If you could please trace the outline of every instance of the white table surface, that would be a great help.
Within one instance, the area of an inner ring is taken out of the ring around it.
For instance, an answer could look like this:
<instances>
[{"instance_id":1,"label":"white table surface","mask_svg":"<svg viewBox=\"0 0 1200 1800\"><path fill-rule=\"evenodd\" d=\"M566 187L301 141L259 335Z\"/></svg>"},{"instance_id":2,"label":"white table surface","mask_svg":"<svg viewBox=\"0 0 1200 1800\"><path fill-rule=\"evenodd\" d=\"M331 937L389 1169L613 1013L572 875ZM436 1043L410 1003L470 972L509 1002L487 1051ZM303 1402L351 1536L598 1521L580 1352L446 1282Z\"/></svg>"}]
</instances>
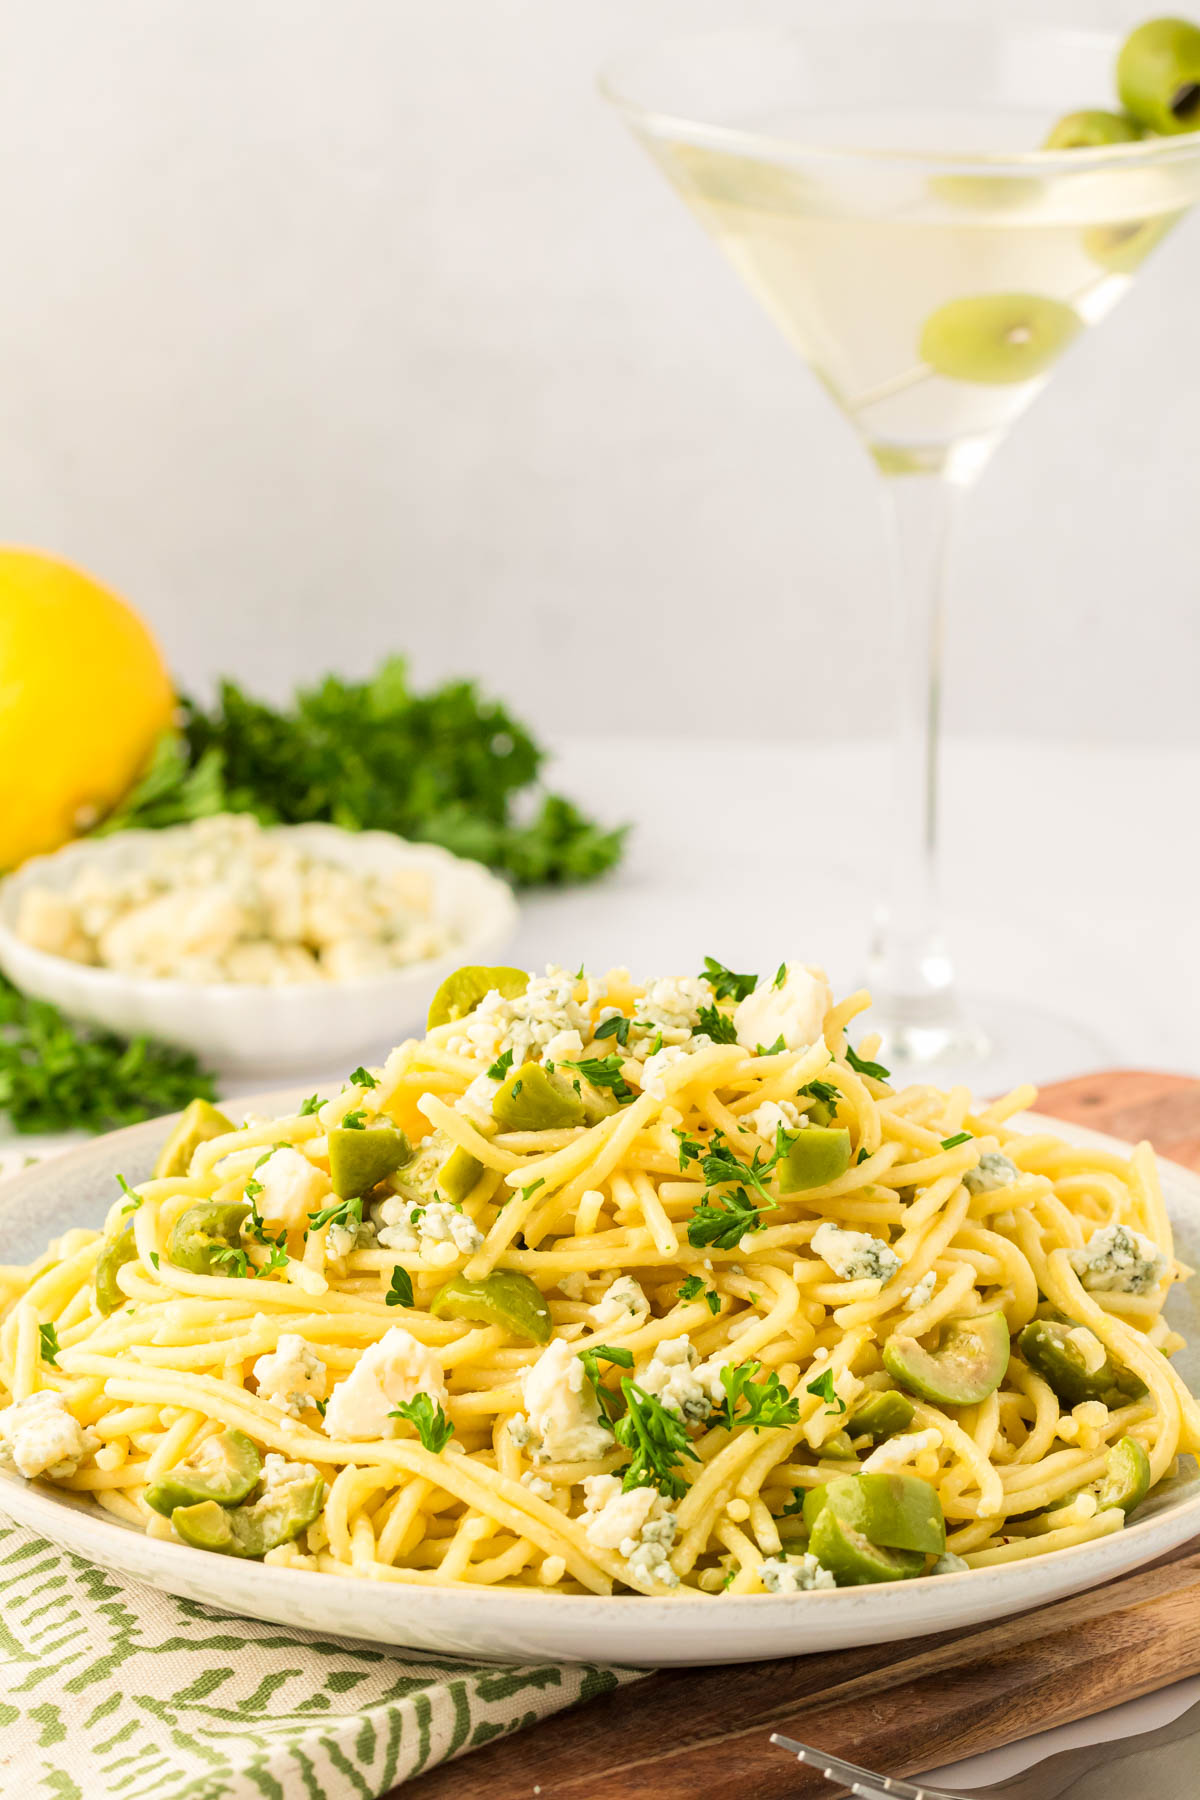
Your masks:
<instances>
[{"instance_id":1,"label":"white table surface","mask_svg":"<svg viewBox=\"0 0 1200 1800\"><path fill-rule=\"evenodd\" d=\"M1200 752L1067 747L1024 737L1019 741L949 743L944 760L944 920L964 989L1004 996L1086 1024L1095 1036L1096 1062L1200 1074L1200 839L1195 824ZM548 961L598 970L623 962L640 975L694 971L706 953L744 970L773 967L785 957L825 964L839 993L860 982L867 934L889 854L886 745L876 741L823 747L648 739L577 739L564 747L550 773L553 783L606 820L629 819L636 826L621 870L601 883L528 897L511 960L536 967ZM970 1787L1001 1780L1060 1748L1134 1734L1168 1722L1200 1695L1200 1682L1189 1682L941 1773L938 1778ZM1047 1082L1086 1072L1057 1058L1036 1032L1004 1047L1003 1079ZM672 709L718 708L716 674L698 666L681 667L678 691L646 701L669 726ZM0 1151L34 1147L0 1131ZM849 686L847 728L856 724Z\"/></svg>"}]
</instances>

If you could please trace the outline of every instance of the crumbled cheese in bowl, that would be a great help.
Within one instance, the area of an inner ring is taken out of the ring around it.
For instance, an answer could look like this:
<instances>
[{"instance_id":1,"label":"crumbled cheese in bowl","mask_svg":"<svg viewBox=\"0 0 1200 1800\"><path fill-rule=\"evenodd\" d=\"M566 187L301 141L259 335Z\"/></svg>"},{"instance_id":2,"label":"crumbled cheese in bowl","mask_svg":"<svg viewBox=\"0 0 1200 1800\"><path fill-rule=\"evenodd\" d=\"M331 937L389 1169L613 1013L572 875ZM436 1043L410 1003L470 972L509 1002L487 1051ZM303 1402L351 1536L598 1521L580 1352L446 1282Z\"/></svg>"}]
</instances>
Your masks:
<instances>
[{"instance_id":1,"label":"crumbled cheese in bowl","mask_svg":"<svg viewBox=\"0 0 1200 1800\"><path fill-rule=\"evenodd\" d=\"M348 867L313 852L286 832L266 829L251 815L225 814L157 831L143 863L132 868L85 862L66 889L32 885L22 893L15 917L15 934L36 950L130 976L267 986L366 979L444 954L459 940L456 931L433 916L434 888L429 870L415 866L380 870Z\"/></svg>"}]
</instances>

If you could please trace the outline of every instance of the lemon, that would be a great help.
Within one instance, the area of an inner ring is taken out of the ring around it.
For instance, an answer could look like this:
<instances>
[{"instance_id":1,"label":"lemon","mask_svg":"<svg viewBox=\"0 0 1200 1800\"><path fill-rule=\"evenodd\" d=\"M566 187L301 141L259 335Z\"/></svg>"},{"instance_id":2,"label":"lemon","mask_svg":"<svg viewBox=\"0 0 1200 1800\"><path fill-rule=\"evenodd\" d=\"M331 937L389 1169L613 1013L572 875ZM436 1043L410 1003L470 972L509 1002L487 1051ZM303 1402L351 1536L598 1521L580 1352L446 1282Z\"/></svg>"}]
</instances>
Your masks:
<instances>
[{"instance_id":1,"label":"lemon","mask_svg":"<svg viewBox=\"0 0 1200 1800\"><path fill-rule=\"evenodd\" d=\"M0 870L15 867L29 856L54 849L91 825L121 799L148 763L158 736L171 724L175 696L160 651L145 624L121 599L75 568L40 551L0 547Z\"/></svg>"}]
</instances>

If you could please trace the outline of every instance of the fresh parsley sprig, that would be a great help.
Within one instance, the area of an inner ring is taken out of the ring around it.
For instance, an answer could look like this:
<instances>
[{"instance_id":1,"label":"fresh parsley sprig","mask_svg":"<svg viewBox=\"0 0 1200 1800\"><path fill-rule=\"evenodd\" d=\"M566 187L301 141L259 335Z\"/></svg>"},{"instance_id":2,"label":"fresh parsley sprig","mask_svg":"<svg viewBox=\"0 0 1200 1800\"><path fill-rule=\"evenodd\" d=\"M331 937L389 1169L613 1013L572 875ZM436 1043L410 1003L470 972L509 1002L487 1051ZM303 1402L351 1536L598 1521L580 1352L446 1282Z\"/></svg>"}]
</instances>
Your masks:
<instances>
[{"instance_id":1,"label":"fresh parsley sprig","mask_svg":"<svg viewBox=\"0 0 1200 1800\"><path fill-rule=\"evenodd\" d=\"M599 1041L614 1037L619 1046L623 1047L627 1045L631 1021L627 1016L617 1013L606 1018L595 1028L594 1037Z\"/></svg>"},{"instance_id":2,"label":"fresh parsley sprig","mask_svg":"<svg viewBox=\"0 0 1200 1800\"><path fill-rule=\"evenodd\" d=\"M758 975L736 973L707 955L704 959L704 968L699 978L711 986L718 1000L730 998L740 1002L753 992L758 983Z\"/></svg>"},{"instance_id":3,"label":"fresh parsley sprig","mask_svg":"<svg viewBox=\"0 0 1200 1800\"><path fill-rule=\"evenodd\" d=\"M605 1345L594 1345L578 1353L587 1379L597 1400L601 1415L606 1423L611 1427L620 1414L620 1404L617 1396L604 1383L601 1377L599 1364L602 1359L610 1365L628 1369L633 1367L634 1359L632 1351L624 1347L612 1347Z\"/></svg>"},{"instance_id":4,"label":"fresh parsley sprig","mask_svg":"<svg viewBox=\"0 0 1200 1800\"><path fill-rule=\"evenodd\" d=\"M455 1426L447 1417L440 1403L435 1403L428 1394L422 1391L415 1394L410 1401L399 1403L387 1416L403 1418L415 1427L423 1448L435 1455L441 1454L455 1431Z\"/></svg>"},{"instance_id":5,"label":"fresh parsley sprig","mask_svg":"<svg viewBox=\"0 0 1200 1800\"><path fill-rule=\"evenodd\" d=\"M412 1308L414 1304L414 1295L411 1277L405 1269L397 1265L393 1270L389 1289L385 1297L385 1303L389 1306L402 1306L406 1308Z\"/></svg>"},{"instance_id":6,"label":"fresh parsley sprig","mask_svg":"<svg viewBox=\"0 0 1200 1800\"><path fill-rule=\"evenodd\" d=\"M603 1058L587 1058L577 1061L565 1061L564 1066L576 1069L582 1077L598 1088L610 1090L620 1104L626 1104L634 1098L633 1091L623 1078L621 1060L615 1053Z\"/></svg>"},{"instance_id":7,"label":"fresh parsley sprig","mask_svg":"<svg viewBox=\"0 0 1200 1800\"><path fill-rule=\"evenodd\" d=\"M696 1248L709 1247L730 1250L736 1248L745 1234L764 1228L763 1213L768 1209L756 1207L744 1188L739 1187L720 1195L716 1201L705 1200L695 1208L688 1222L687 1234L689 1243Z\"/></svg>"},{"instance_id":8,"label":"fresh parsley sprig","mask_svg":"<svg viewBox=\"0 0 1200 1800\"><path fill-rule=\"evenodd\" d=\"M687 1484L677 1472L683 1460L699 1461L681 1417L662 1405L658 1398L642 1389L633 1378L626 1376L620 1382L628 1411L614 1424L614 1435L621 1446L631 1452L631 1461L624 1472L622 1486L625 1491L650 1485L669 1498L679 1499L687 1492Z\"/></svg>"},{"instance_id":9,"label":"fresh parsley sprig","mask_svg":"<svg viewBox=\"0 0 1200 1800\"><path fill-rule=\"evenodd\" d=\"M773 1369L760 1381L755 1379L761 1367L760 1361L751 1360L739 1365L726 1365L721 1370L720 1378L726 1397L722 1407L714 1411L713 1419L729 1428L746 1426L756 1430L794 1425L799 1422L799 1400L788 1392Z\"/></svg>"},{"instance_id":10,"label":"fresh parsley sprig","mask_svg":"<svg viewBox=\"0 0 1200 1800\"><path fill-rule=\"evenodd\" d=\"M890 1079L890 1071L880 1063L860 1057L851 1045L847 1043L845 1053L845 1059L851 1069L860 1074L885 1083Z\"/></svg>"},{"instance_id":11,"label":"fresh parsley sprig","mask_svg":"<svg viewBox=\"0 0 1200 1800\"><path fill-rule=\"evenodd\" d=\"M698 1031L708 1035L717 1044L734 1044L738 1042L736 1027L731 1016L722 1012L715 1004L711 1006L698 1008Z\"/></svg>"}]
</instances>

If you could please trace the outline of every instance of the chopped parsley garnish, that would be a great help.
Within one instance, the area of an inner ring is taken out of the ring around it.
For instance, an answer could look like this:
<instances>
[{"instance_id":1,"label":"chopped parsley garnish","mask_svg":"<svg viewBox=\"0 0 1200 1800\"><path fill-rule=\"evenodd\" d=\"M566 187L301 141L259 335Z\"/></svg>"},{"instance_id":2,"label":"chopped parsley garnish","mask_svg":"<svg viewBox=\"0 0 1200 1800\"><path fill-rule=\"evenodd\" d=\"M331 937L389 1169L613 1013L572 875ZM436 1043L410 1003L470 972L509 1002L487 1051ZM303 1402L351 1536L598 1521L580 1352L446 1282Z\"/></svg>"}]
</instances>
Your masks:
<instances>
[{"instance_id":1,"label":"chopped parsley garnish","mask_svg":"<svg viewBox=\"0 0 1200 1800\"><path fill-rule=\"evenodd\" d=\"M734 1044L738 1042L736 1029L732 1017L720 1011L717 1005L700 1008L698 1012L698 1030L706 1034L717 1044Z\"/></svg>"},{"instance_id":2,"label":"chopped parsley garnish","mask_svg":"<svg viewBox=\"0 0 1200 1800\"><path fill-rule=\"evenodd\" d=\"M611 1365L627 1369L633 1367L634 1358L632 1351L626 1348L595 1345L578 1353L584 1368L586 1378L593 1390L605 1423L611 1427L620 1413L619 1399L601 1380L599 1365L601 1358Z\"/></svg>"},{"instance_id":3,"label":"chopped parsley garnish","mask_svg":"<svg viewBox=\"0 0 1200 1800\"><path fill-rule=\"evenodd\" d=\"M607 1018L595 1029L594 1036L598 1041L613 1037L622 1048L627 1045L630 1026L632 1022L628 1017L620 1014L613 1014Z\"/></svg>"},{"instance_id":4,"label":"chopped parsley garnish","mask_svg":"<svg viewBox=\"0 0 1200 1800\"><path fill-rule=\"evenodd\" d=\"M253 1269L256 1278L264 1278L277 1269L285 1266L288 1260L288 1254L286 1248L286 1228L273 1243L268 1243L266 1261Z\"/></svg>"},{"instance_id":5,"label":"chopped parsley garnish","mask_svg":"<svg viewBox=\"0 0 1200 1800\"><path fill-rule=\"evenodd\" d=\"M619 1103L624 1104L633 1099L633 1091L624 1080L620 1057L612 1054L604 1058L591 1058L567 1063L566 1066L575 1068L581 1076L597 1088L610 1090Z\"/></svg>"},{"instance_id":6,"label":"chopped parsley garnish","mask_svg":"<svg viewBox=\"0 0 1200 1800\"><path fill-rule=\"evenodd\" d=\"M627 1376L621 1379L621 1390L626 1399L627 1413L613 1425L617 1442L633 1454L623 1476L623 1491L648 1486L671 1498L679 1499L687 1492L687 1483L675 1472L684 1459L699 1461L681 1417L663 1406L660 1400L640 1387L632 1377Z\"/></svg>"},{"instance_id":7,"label":"chopped parsley garnish","mask_svg":"<svg viewBox=\"0 0 1200 1800\"><path fill-rule=\"evenodd\" d=\"M678 1298L688 1301L703 1297L714 1317L719 1311L721 1302L719 1293L714 1289L706 1289L704 1281L700 1276L693 1275L686 1278L677 1291Z\"/></svg>"},{"instance_id":8,"label":"chopped parsley garnish","mask_svg":"<svg viewBox=\"0 0 1200 1800\"><path fill-rule=\"evenodd\" d=\"M730 1250L736 1248L745 1234L764 1228L762 1213L769 1208L757 1208L743 1188L739 1187L720 1196L716 1203L710 1203L707 1199L694 1210L688 1223L688 1242L695 1248L710 1247ZM776 1202L772 1201L768 1204L772 1209Z\"/></svg>"},{"instance_id":9,"label":"chopped parsley garnish","mask_svg":"<svg viewBox=\"0 0 1200 1800\"><path fill-rule=\"evenodd\" d=\"M348 1079L350 1084L371 1088L375 1088L379 1085L378 1080L361 1065L353 1070Z\"/></svg>"},{"instance_id":10,"label":"chopped parsley garnish","mask_svg":"<svg viewBox=\"0 0 1200 1800\"><path fill-rule=\"evenodd\" d=\"M49 1365L57 1367L57 1359L60 1346L58 1340L56 1326L51 1322L39 1324L40 1353L41 1359Z\"/></svg>"},{"instance_id":11,"label":"chopped parsley garnish","mask_svg":"<svg viewBox=\"0 0 1200 1800\"><path fill-rule=\"evenodd\" d=\"M524 1084L522 1079L518 1078L513 1084L510 1091L513 1098L517 1097L522 1091Z\"/></svg>"},{"instance_id":12,"label":"chopped parsley garnish","mask_svg":"<svg viewBox=\"0 0 1200 1800\"><path fill-rule=\"evenodd\" d=\"M150 1251L150 1262L157 1271L160 1266L160 1261L159 1254L154 1251Z\"/></svg>"},{"instance_id":13,"label":"chopped parsley garnish","mask_svg":"<svg viewBox=\"0 0 1200 1800\"><path fill-rule=\"evenodd\" d=\"M834 1375L832 1369L827 1368L818 1376L807 1384L806 1391L823 1399L826 1403L826 1410L844 1414L847 1409L846 1403L837 1395L834 1384Z\"/></svg>"},{"instance_id":14,"label":"chopped parsley garnish","mask_svg":"<svg viewBox=\"0 0 1200 1800\"><path fill-rule=\"evenodd\" d=\"M406 1308L413 1308L414 1298L411 1277L405 1269L396 1266L393 1270L389 1289L385 1297L385 1303L389 1306L402 1306Z\"/></svg>"},{"instance_id":15,"label":"chopped parsley garnish","mask_svg":"<svg viewBox=\"0 0 1200 1800\"><path fill-rule=\"evenodd\" d=\"M306 1098L299 1107L299 1116L310 1116L316 1114L324 1102L315 1092Z\"/></svg>"},{"instance_id":16,"label":"chopped parsley garnish","mask_svg":"<svg viewBox=\"0 0 1200 1800\"><path fill-rule=\"evenodd\" d=\"M756 1045L755 1056L771 1056L783 1053L786 1049L786 1043L782 1032L771 1046Z\"/></svg>"},{"instance_id":17,"label":"chopped parsley garnish","mask_svg":"<svg viewBox=\"0 0 1200 1800\"><path fill-rule=\"evenodd\" d=\"M798 1099L808 1098L819 1101L832 1108L836 1108L841 1098L840 1092L834 1084L819 1079L815 1079L799 1090Z\"/></svg>"},{"instance_id":18,"label":"chopped parsley garnish","mask_svg":"<svg viewBox=\"0 0 1200 1800\"><path fill-rule=\"evenodd\" d=\"M749 1164L734 1155L721 1131L715 1131L707 1146L701 1146L694 1140L680 1136L681 1168L685 1166L685 1150L689 1161L699 1159L706 1185L709 1189L729 1183L747 1183L772 1207L777 1204L765 1186L765 1181L789 1147L792 1138L780 1127L777 1132L775 1148L766 1159L758 1149Z\"/></svg>"},{"instance_id":19,"label":"chopped parsley garnish","mask_svg":"<svg viewBox=\"0 0 1200 1800\"><path fill-rule=\"evenodd\" d=\"M856 1160L856 1166L869 1159L871 1153L864 1145L859 1148Z\"/></svg>"},{"instance_id":20,"label":"chopped parsley garnish","mask_svg":"<svg viewBox=\"0 0 1200 1800\"><path fill-rule=\"evenodd\" d=\"M799 1400L788 1393L774 1370L768 1372L760 1382L753 1379L762 1366L758 1360L752 1360L736 1366L725 1365L719 1375L727 1397L722 1407L714 1411L713 1418L728 1428L748 1426L757 1431L763 1428L790 1426L799 1422ZM744 1404L746 1411L738 1412L739 1403Z\"/></svg>"},{"instance_id":21,"label":"chopped parsley garnish","mask_svg":"<svg viewBox=\"0 0 1200 1800\"><path fill-rule=\"evenodd\" d=\"M890 1071L879 1062L861 1058L848 1042L845 1053L846 1060L851 1069L858 1073L880 1081L887 1081L890 1077Z\"/></svg>"},{"instance_id":22,"label":"chopped parsley garnish","mask_svg":"<svg viewBox=\"0 0 1200 1800\"><path fill-rule=\"evenodd\" d=\"M427 1393L418 1391L410 1401L400 1403L387 1416L405 1419L416 1428L422 1446L434 1455L441 1453L455 1432L455 1427L447 1418L440 1403L435 1403Z\"/></svg>"},{"instance_id":23,"label":"chopped parsley garnish","mask_svg":"<svg viewBox=\"0 0 1200 1800\"><path fill-rule=\"evenodd\" d=\"M491 1065L487 1071L487 1076L491 1079L502 1081L511 1069L514 1058L513 1048L509 1047Z\"/></svg>"},{"instance_id":24,"label":"chopped parsley garnish","mask_svg":"<svg viewBox=\"0 0 1200 1800\"><path fill-rule=\"evenodd\" d=\"M346 1113L340 1122L343 1128L355 1130L366 1130L366 1112L357 1108Z\"/></svg>"},{"instance_id":25,"label":"chopped parsley garnish","mask_svg":"<svg viewBox=\"0 0 1200 1800\"><path fill-rule=\"evenodd\" d=\"M126 1202L120 1209L122 1215L138 1209L142 1204L142 1197L131 1188L123 1174L117 1173L116 1179L121 1191L127 1196Z\"/></svg>"},{"instance_id":26,"label":"chopped parsley garnish","mask_svg":"<svg viewBox=\"0 0 1200 1800\"><path fill-rule=\"evenodd\" d=\"M941 1141L941 1149L950 1150L964 1143L972 1141L974 1135L966 1130Z\"/></svg>"},{"instance_id":27,"label":"chopped parsley garnish","mask_svg":"<svg viewBox=\"0 0 1200 1800\"><path fill-rule=\"evenodd\" d=\"M262 1183L252 1178L246 1182L244 1190L245 1198L253 1203L264 1190Z\"/></svg>"},{"instance_id":28,"label":"chopped parsley garnish","mask_svg":"<svg viewBox=\"0 0 1200 1800\"><path fill-rule=\"evenodd\" d=\"M779 989L783 987L787 978L787 964L786 961L780 964L773 979L772 984L773 989Z\"/></svg>"},{"instance_id":29,"label":"chopped parsley garnish","mask_svg":"<svg viewBox=\"0 0 1200 1800\"><path fill-rule=\"evenodd\" d=\"M522 1200L526 1200L541 1187L545 1185L545 1178L540 1178L520 1190Z\"/></svg>"},{"instance_id":30,"label":"chopped parsley garnish","mask_svg":"<svg viewBox=\"0 0 1200 1800\"><path fill-rule=\"evenodd\" d=\"M807 1490L800 1488L792 1489L792 1496L782 1509L781 1517L787 1517L802 1514Z\"/></svg>"},{"instance_id":31,"label":"chopped parsley garnish","mask_svg":"<svg viewBox=\"0 0 1200 1800\"><path fill-rule=\"evenodd\" d=\"M246 1249L240 1246L225 1245L212 1248L209 1252L209 1260L212 1265L221 1265L221 1272L228 1278L249 1278L249 1258Z\"/></svg>"},{"instance_id":32,"label":"chopped parsley garnish","mask_svg":"<svg viewBox=\"0 0 1200 1800\"><path fill-rule=\"evenodd\" d=\"M328 1399L319 1399L312 1401L320 1416L324 1419L328 1404Z\"/></svg>"},{"instance_id":33,"label":"chopped parsley garnish","mask_svg":"<svg viewBox=\"0 0 1200 1800\"><path fill-rule=\"evenodd\" d=\"M344 1199L337 1199L313 1215L311 1221L312 1228L317 1229L328 1224L337 1224L347 1229L361 1226L363 1218L363 1200L360 1195Z\"/></svg>"},{"instance_id":34,"label":"chopped parsley garnish","mask_svg":"<svg viewBox=\"0 0 1200 1800\"><path fill-rule=\"evenodd\" d=\"M753 992L758 983L757 975L735 973L711 957L704 957L704 968L699 979L709 982L718 1000L732 998L739 1002Z\"/></svg>"}]
</instances>

